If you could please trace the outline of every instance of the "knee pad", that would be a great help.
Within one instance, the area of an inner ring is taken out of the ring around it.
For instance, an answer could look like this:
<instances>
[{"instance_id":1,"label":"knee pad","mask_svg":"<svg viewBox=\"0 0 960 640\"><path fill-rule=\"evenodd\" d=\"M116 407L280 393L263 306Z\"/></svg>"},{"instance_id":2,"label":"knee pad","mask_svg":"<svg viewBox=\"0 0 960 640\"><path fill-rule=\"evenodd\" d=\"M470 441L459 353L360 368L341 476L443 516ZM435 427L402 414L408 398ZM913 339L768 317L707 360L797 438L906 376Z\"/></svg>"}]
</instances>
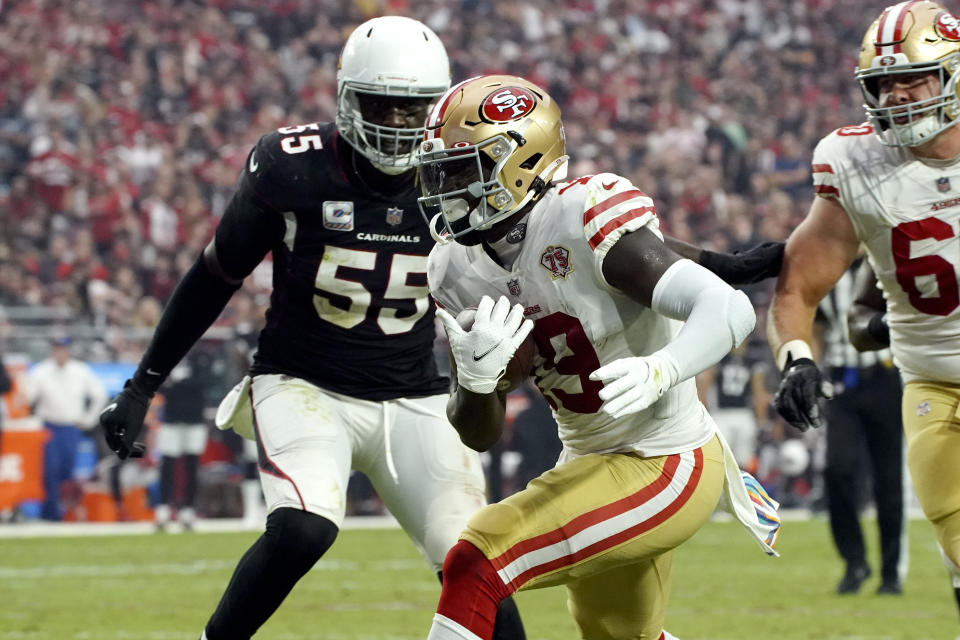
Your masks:
<instances>
[{"instance_id":1,"label":"knee pad","mask_svg":"<svg viewBox=\"0 0 960 640\"><path fill-rule=\"evenodd\" d=\"M287 507L283 507L271 512L267 518L265 532L263 536L264 542L270 545L276 551L286 556L288 561L300 561L313 565L332 545L338 533L338 529L335 524L326 518L309 512Z\"/></svg>"}]
</instances>

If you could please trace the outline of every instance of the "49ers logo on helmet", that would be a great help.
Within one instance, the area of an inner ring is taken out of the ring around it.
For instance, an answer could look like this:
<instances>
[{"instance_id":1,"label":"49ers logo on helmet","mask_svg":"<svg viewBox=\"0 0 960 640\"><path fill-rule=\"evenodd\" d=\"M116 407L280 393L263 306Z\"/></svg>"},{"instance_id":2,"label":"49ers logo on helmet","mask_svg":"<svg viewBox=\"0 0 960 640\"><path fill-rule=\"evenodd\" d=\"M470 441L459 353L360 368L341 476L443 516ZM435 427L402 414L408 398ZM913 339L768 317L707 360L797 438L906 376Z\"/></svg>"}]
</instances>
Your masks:
<instances>
[{"instance_id":1,"label":"49ers logo on helmet","mask_svg":"<svg viewBox=\"0 0 960 640\"><path fill-rule=\"evenodd\" d=\"M934 23L936 32L944 39L955 42L960 41L960 23L955 16L948 12L942 10L937 16Z\"/></svg>"},{"instance_id":2,"label":"49ers logo on helmet","mask_svg":"<svg viewBox=\"0 0 960 640\"><path fill-rule=\"evenodd\" d=\"M501 88L490 94L484 99L480 107L480 115L489 122L507 122L515 120L530 113L536 105L536 98L533 93L521 87L511 86Z\"/></svg>"}]
</instances>

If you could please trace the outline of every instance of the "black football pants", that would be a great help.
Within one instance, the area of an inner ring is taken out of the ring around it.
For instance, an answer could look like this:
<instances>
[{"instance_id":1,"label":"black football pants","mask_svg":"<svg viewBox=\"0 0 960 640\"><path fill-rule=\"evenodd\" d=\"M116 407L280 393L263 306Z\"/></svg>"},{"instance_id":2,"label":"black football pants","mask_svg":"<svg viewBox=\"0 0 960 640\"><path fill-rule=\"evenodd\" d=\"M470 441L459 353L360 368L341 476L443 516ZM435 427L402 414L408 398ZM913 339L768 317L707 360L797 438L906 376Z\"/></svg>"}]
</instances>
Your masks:
<instances>
[{"instance_id":1,"label":"black football pants","mask_svg":"<svg viewBox=\"0 0 960 640\"><path fill-rule=\"evenodd\" d=\"M867 565L859 514L864 491L871 486L877 513L881 555L881 575L884 581L897 580L901 553L901 541L904 523L904 451L901 412L902 387L897 369L879 366L860 369L856 375L833 376L851 382L825 406L827 445L825 479L831 532L837 549L848 565Z\"/></svg>"}]
</instances>

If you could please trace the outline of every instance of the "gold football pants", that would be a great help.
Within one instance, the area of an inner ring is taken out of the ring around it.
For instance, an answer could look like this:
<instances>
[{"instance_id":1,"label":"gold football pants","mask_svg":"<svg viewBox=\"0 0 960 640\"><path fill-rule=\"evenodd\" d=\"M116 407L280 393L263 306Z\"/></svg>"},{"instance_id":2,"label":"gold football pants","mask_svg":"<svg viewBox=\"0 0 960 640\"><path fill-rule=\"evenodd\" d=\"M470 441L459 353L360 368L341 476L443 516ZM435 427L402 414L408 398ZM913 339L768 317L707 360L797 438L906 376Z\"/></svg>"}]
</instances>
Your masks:
<instances>
[{"instance_id":1,"label":"gold football pants","mask_svg":"<svg viewBox=\"0 0 960 640\"><path fill-rule=\"evenodd\" d=\"M915 491L926 516L933 525L940 545L955 567L960 565L960 386L928 382L910 382L905 385L902 407L903 422L907 445L907 461Z\"/></svg>"},{"instance_id":2,"label":"gold football pants","mask_svg":"<svg viewBox=\"0 0 960 640\"><path fill-rule=\"evenodd\" d=\"M497 570L501 579L512 591L564 584L568 587L568 606L585 638L658 638L661 632L671 581L672 550L690 537L707 521L717 504L724 482L723 452L717 437L701 448L682 454L649 458L627 453L592 454L571 460L547 472L531 482L526 489L476 513L461 537L480 549Z\"/></svg>"}]
</instances>

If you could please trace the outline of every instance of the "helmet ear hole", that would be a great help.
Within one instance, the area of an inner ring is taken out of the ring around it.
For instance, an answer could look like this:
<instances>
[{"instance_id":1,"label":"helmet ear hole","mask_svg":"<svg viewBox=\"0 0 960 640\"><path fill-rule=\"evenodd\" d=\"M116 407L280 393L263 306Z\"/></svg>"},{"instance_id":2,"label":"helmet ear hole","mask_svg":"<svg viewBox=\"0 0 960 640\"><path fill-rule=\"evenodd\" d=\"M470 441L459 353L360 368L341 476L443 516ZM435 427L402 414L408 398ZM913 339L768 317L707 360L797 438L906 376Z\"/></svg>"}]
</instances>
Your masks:
<instances>
[{"instance_id":1,"label":"helmet ear hole","mask_svg":"<svg viewBox=\"0 0 960 640\"><path fill-rule=\"evenodd\" d=\"M543 156L543 154L538 152L534 154L527 158L524 162L519 165L520 169L529 170L533 169Z\"/></svg>"}]
</instances>

